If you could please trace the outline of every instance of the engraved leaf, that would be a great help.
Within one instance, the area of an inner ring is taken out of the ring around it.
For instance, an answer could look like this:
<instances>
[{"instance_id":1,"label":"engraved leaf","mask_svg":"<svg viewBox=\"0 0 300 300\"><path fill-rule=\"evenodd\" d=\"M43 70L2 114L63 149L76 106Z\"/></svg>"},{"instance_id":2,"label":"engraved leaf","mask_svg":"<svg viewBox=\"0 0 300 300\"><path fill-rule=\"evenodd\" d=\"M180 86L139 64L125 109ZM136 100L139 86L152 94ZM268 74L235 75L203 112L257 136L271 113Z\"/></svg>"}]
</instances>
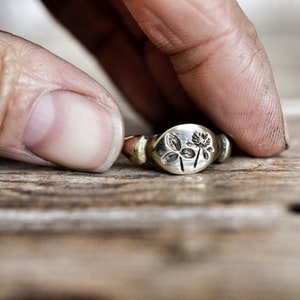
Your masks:
<instances>
[{"instance_id":1,"label":"engraved leaf","mask_svg":"<svg viewBox=\"0 0 300 300\"><path fill-rule=\"evenodd\" d=\"M209 158L209 154L204 148L203 151L203 156L205 160L208 160Z\"/></svg>"},{"instance_id":2,"label":"engraved leaf","mask_svg":"<svg viewBox=\"0 0 300 300\"><path fill-rule=\"evenodd\" d=\"M166 141L166 143L171 150L176 151L180 151L181 147L181 144L179 139L176 135L169 133L167 133L165 137Z\"/></svg>"},{"instance_id":3,"label":"engraved leaf","mask_svg":"<svg viewBox=\"0 0 300 300\"><path fill-rule=\"evenodd\" d=\"M191 159L195 157L196 154L195 154L194 150L193 150L189 148L184 148L180 153L182 156L183 157L187 159Z\"/></svg>"},{"instance_id":4,"label":"engraved leaf","mask_svg":"<svg viewBox=\"0 0 300 300\"><path fill-rule=\"evenodd\" d=\"M161 159L164 164L169 164L177 160L179 156L179 154L177 153L172 152L168 152L168 153L164 155Z\"/></svg>"},{"instance_id":5,"label":"engraved leaf","mask_svg":"<svg viewBox=\"0 0 300 300\"><path fill-rule=\"evenodd\" d=\"M213 148L212 147L208 147L206 150L209 152L213 152Z\"/></svg>"}]
</instances>

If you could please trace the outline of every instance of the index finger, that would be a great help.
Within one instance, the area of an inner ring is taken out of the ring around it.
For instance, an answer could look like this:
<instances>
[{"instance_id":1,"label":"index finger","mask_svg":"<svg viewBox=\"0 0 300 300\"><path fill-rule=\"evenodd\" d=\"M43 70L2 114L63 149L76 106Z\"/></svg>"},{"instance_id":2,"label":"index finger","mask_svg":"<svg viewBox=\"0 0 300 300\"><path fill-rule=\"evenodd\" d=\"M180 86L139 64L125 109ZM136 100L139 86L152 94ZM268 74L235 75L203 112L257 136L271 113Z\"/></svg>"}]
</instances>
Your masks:
<instances>
[{"instance_id":1,"label":"index finger","mask_svg":"<svg viewBox=\"0 0 300 300\"><path fill-rule=\"evenodd\" d=\"M191 0L187 1L157 0L123 0L140 26L156 46L163 52L169 55L175 70L186 92L194 102L221 130L230 135L239 147L250 154L257 156L270 156L278 154L287 148L287 132L277 91L275 85L271 67L263 47L257 35L254 27L234 0L217 0L205 1Z\"/></svg>"}]
</instances>

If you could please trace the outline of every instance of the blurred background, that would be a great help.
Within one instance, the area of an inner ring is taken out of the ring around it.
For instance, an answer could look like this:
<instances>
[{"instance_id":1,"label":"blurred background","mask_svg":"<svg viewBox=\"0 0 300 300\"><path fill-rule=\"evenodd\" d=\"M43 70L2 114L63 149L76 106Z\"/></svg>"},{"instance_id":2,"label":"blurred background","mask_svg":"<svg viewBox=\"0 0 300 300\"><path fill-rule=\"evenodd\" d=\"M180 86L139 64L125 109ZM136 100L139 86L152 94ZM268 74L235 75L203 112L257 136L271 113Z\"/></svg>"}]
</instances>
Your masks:
<instances>
[{"instance_id":1,"label":"blurred background","mask_svg":"<svg viewBox=\"0 0 300 300\"><path fill-rule=\"evenodd\" d=\"M300 0L240 0L239 3L256 27L259 34L269 56L273 69L275 78L284 109L286 114L294 114L300 112L300 107L296 106L288 110L285 104L289 103L293 100L300 97L300 3ZM45 9L39 0L0 0L0 29L21 36L46 48L75 65L89 74L108 89L117 100L128 121L138 126L143 122L127 105L121 95L100 67L89 53L52 18Z\"/></svg>"}]
</instances>

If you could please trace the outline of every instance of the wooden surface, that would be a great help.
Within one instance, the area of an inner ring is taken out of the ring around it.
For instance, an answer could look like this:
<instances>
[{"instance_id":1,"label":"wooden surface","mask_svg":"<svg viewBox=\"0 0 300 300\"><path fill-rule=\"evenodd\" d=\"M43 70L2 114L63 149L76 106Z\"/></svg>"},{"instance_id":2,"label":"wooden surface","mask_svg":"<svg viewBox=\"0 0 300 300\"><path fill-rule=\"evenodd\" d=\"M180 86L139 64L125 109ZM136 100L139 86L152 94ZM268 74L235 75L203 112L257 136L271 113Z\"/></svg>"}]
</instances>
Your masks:
<instances>
[{"instance_id":1,"label":"wooden surface","mask_svg":"<svg viewBox=\"0 0 300 300\"><path fill-rule=\"evenodd\" d=\"M291 148L280 156L268 159L258 159L246 157L236 157L222 165L215 165L199 175L174 176L133 166L124 159L120 159L107 174L93 174L38 167L7 160L0 160L0 299L212 299L299 299L300 293L300 116L289 120L291 139Z\"/></svg>"}]
</instances>

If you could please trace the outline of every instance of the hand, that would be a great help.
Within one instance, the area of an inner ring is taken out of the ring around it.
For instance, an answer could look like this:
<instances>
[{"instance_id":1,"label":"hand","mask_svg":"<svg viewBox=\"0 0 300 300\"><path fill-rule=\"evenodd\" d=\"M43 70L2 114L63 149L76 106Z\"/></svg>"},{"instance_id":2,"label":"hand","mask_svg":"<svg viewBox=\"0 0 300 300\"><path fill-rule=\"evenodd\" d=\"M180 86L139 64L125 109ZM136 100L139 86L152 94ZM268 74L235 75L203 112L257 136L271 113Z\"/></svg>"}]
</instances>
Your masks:
<instances>
[{"instance_id":1,"label":"hand","mask_svg":"<svg viewBox=\"0 0 300 300\"><path fill-rule=\"evenodd\" d=\"M201 122L202 113L223 131L232 137L239 147L250 154L258 156L272 156L286 149L285 127L281 109L268 60L253 28L235 1L162 0L124 0L129 12L119 0L95 1L84 0L62 1L43 1L58 19L64 23L88 48L97 58L121 89L135 108L159 129L182 122ZM107 91L84 73L45 50L20 38L1 32L0 37L0 48L1 60L0 155L33 163L47 165L56 164L79 170L104 171L110 167L119 154L123 141L123 127L122 118L116 105Z\"/></svg>"}]
</instances>

